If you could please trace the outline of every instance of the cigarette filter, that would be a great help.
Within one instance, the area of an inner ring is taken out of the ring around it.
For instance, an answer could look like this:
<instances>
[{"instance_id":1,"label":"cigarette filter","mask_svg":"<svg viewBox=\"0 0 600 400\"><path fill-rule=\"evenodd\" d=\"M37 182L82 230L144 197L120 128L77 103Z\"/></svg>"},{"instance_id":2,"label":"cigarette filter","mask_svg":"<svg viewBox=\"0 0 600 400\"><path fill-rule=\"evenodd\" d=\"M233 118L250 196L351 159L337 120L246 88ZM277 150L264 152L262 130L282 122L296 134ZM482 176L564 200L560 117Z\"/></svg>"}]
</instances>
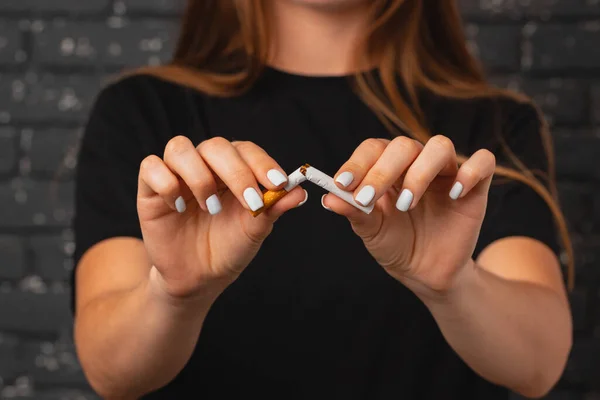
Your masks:
<instances>
[{"instance_id":1,"label":"cigarette filter","mask_svg":"<svg viewBox=\"0 0 600 400\"><path fill-rule=\"evenodd\" d=\"M270 190L262 189L264 206L261 208L253 212L251 211L252 215L256 217L266 210L271 207L302 182L306 181L306 177L300 171L301 167L296 170L289 175L288 176L288 181L286 185L283 189L279 190Z\"/></svg>"},{"instance_id":2,"label":"cigarette filter","mask_svg":"<svg viewBox=\"0 0 600 400\"><path fill-rule=\"evenodd\" d=\"M355 201L351 193L340 189L335 183L332 177L313 167L308 164L304 164L300 169L300 172L306 176L306 180L316 184L326 190L367 214L371 213L374 207L373 204L368 207L364 207Z\"/></svg>"}]
</instances>

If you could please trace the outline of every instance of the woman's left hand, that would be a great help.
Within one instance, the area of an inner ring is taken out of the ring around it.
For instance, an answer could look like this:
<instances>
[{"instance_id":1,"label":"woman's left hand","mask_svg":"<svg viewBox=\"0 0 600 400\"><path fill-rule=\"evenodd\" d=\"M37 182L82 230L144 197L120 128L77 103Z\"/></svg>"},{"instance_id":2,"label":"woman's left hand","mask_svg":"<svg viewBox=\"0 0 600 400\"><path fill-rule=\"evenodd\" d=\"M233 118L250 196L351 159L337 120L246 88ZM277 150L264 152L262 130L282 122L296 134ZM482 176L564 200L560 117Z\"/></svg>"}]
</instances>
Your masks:
<instances>
[{"instance_id":1,"label":"woman's left hand","mask_svg":"<svg viewBox=\"0 0 600 400\"><path fill-rule=\"evenodd\" d=\"M458 168L457 156L452 141L445 136L434 136L424 146L415 140L405 137L398 137L390 141L385 139L368 139L359 146L335 176L337 186L345 190L353 191L355 200L364 205L375 203L374 211L368 215L331 194L324 196L322 202L325 207L348 218L355 233L360 236L369 252L386 271L419 295L436 296L445 294L455 286L462 274L474 265L472 257L485 214L489 189L495 166L495 156L487 150L479 150Z\"/></svg>"}]
</instances>

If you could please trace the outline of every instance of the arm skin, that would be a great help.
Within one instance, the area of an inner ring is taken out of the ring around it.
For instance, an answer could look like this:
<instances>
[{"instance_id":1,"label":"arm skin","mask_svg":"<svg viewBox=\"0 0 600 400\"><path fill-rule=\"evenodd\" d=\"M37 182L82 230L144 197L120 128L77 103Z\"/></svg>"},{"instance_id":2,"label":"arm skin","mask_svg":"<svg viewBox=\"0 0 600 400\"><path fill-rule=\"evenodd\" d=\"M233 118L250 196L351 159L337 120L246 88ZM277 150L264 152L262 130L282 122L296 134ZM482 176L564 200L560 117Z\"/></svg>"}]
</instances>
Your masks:
<instances>
[{"instance_id":1,"label":"arm skin","mask_svg":"<svg viewBox=\"0 0 600 400\"><path fill-rule=\"evenodd\" d=\"M84 255L77 269L77 289L75 331L75 341L84 372L94 390L105 399L136 399L167 384L181 371L191 356L199 336L205 316L220 292L207 293L203 298L193 298L182 300L167 298L160 288L160 277L150 265L142 241L131 238L117 238L103 241L93 247Z\"/></svg>"},{"instance_id":2,"label":"arm skin","mask_svg":"<svg viewBox=\"0 0 600 400\"><path fill-rule=\"evenodd\" d=\"M522 237L510 237L493 242L482 252L478 259L467 265L448 293L433 295L416 292L432 313L448 343L474 371L489 381L506 387L526 397L537 398L546 395L562 375L572 344L572 320L557 258L550 249L539 241Z\"/></svg>"}]
</instances>

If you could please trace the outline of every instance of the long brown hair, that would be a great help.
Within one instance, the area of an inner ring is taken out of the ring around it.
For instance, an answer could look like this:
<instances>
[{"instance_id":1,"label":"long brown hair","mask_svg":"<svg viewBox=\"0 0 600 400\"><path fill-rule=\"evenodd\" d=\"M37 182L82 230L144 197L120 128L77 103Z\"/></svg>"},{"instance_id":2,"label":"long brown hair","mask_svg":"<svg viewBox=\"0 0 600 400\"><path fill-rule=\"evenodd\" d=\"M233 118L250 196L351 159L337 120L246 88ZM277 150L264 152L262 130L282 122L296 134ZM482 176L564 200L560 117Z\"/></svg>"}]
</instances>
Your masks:
<instances>
[{"instance_id":1,"label":"long brown hair","mask_svg":"<svg viewBox=\"0 0 600 400\"><path fill-rule=\"evenodd\" d=\"M417 90L424 89L441 96L457 98L508 96L522 102L531 102L525 96L493 87L486 82L482 66L468 51L458 6L454 0L372 0L371 22L361 44L356 49L355 60L373 59L378 61L379 80L373 79L373 74L361 72L353 76L356 92L393 134L405 133L424 143L431 137L418 101ZM172 62L167 66L143 68L135 72L155 75L199 90L215 96L235 96L249 89L260 75L269 57L270 37L267 8L262 0L188 0L181 31ZM505 151L512 163L511 167L497 166L495 175L527 184L545 200L554 215L568 258L568 285L572 290L574 283L574 256L566 222L558 204L554 175L554 164L552 144L548 128L540 111L536 106L542 125L541 132L549 166L545 176L546 186L505 146ZM398 78L407 90L408 100L399 92ZM459 155L459 162L464 162L467 158Z\"/></svg>"}]
</instances>

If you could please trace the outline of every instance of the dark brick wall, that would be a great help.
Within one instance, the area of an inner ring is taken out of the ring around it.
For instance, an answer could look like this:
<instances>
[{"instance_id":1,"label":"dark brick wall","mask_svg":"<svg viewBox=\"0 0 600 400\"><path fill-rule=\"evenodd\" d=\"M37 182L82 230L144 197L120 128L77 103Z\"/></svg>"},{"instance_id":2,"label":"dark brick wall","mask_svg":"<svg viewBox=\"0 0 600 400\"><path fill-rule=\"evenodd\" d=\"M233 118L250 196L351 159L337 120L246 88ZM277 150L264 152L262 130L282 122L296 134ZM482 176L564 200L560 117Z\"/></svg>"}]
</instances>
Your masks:
<instances>
[{"instance_id":1,"label":"dark brick wall","mask_svg":"<svg viewBox=\"0 0 600 400\"><path fill-rule=\"evenodd\" d=\"M73 211L72 180L75 156L72 146L81 134L81 126L97 91L105 77L123 68L143 64L156 64L168 59L175 39L181 0L0 0L0 206L0 398L55 399L95 399L78 366L72 342L67 277L71 269L72 235L69 226ZM561 197L576 244L578 268L578 285L571 297L576 329L576 341L567 370L561 383L549 398L569 400L600 399L600 273L598 269L600 254L600 167L600 3L596 0L459 0L466 16L470 48L484 60L495 83L530 94L542 106L552 126L556 144Z\"/></svg>"}]
</instances>

